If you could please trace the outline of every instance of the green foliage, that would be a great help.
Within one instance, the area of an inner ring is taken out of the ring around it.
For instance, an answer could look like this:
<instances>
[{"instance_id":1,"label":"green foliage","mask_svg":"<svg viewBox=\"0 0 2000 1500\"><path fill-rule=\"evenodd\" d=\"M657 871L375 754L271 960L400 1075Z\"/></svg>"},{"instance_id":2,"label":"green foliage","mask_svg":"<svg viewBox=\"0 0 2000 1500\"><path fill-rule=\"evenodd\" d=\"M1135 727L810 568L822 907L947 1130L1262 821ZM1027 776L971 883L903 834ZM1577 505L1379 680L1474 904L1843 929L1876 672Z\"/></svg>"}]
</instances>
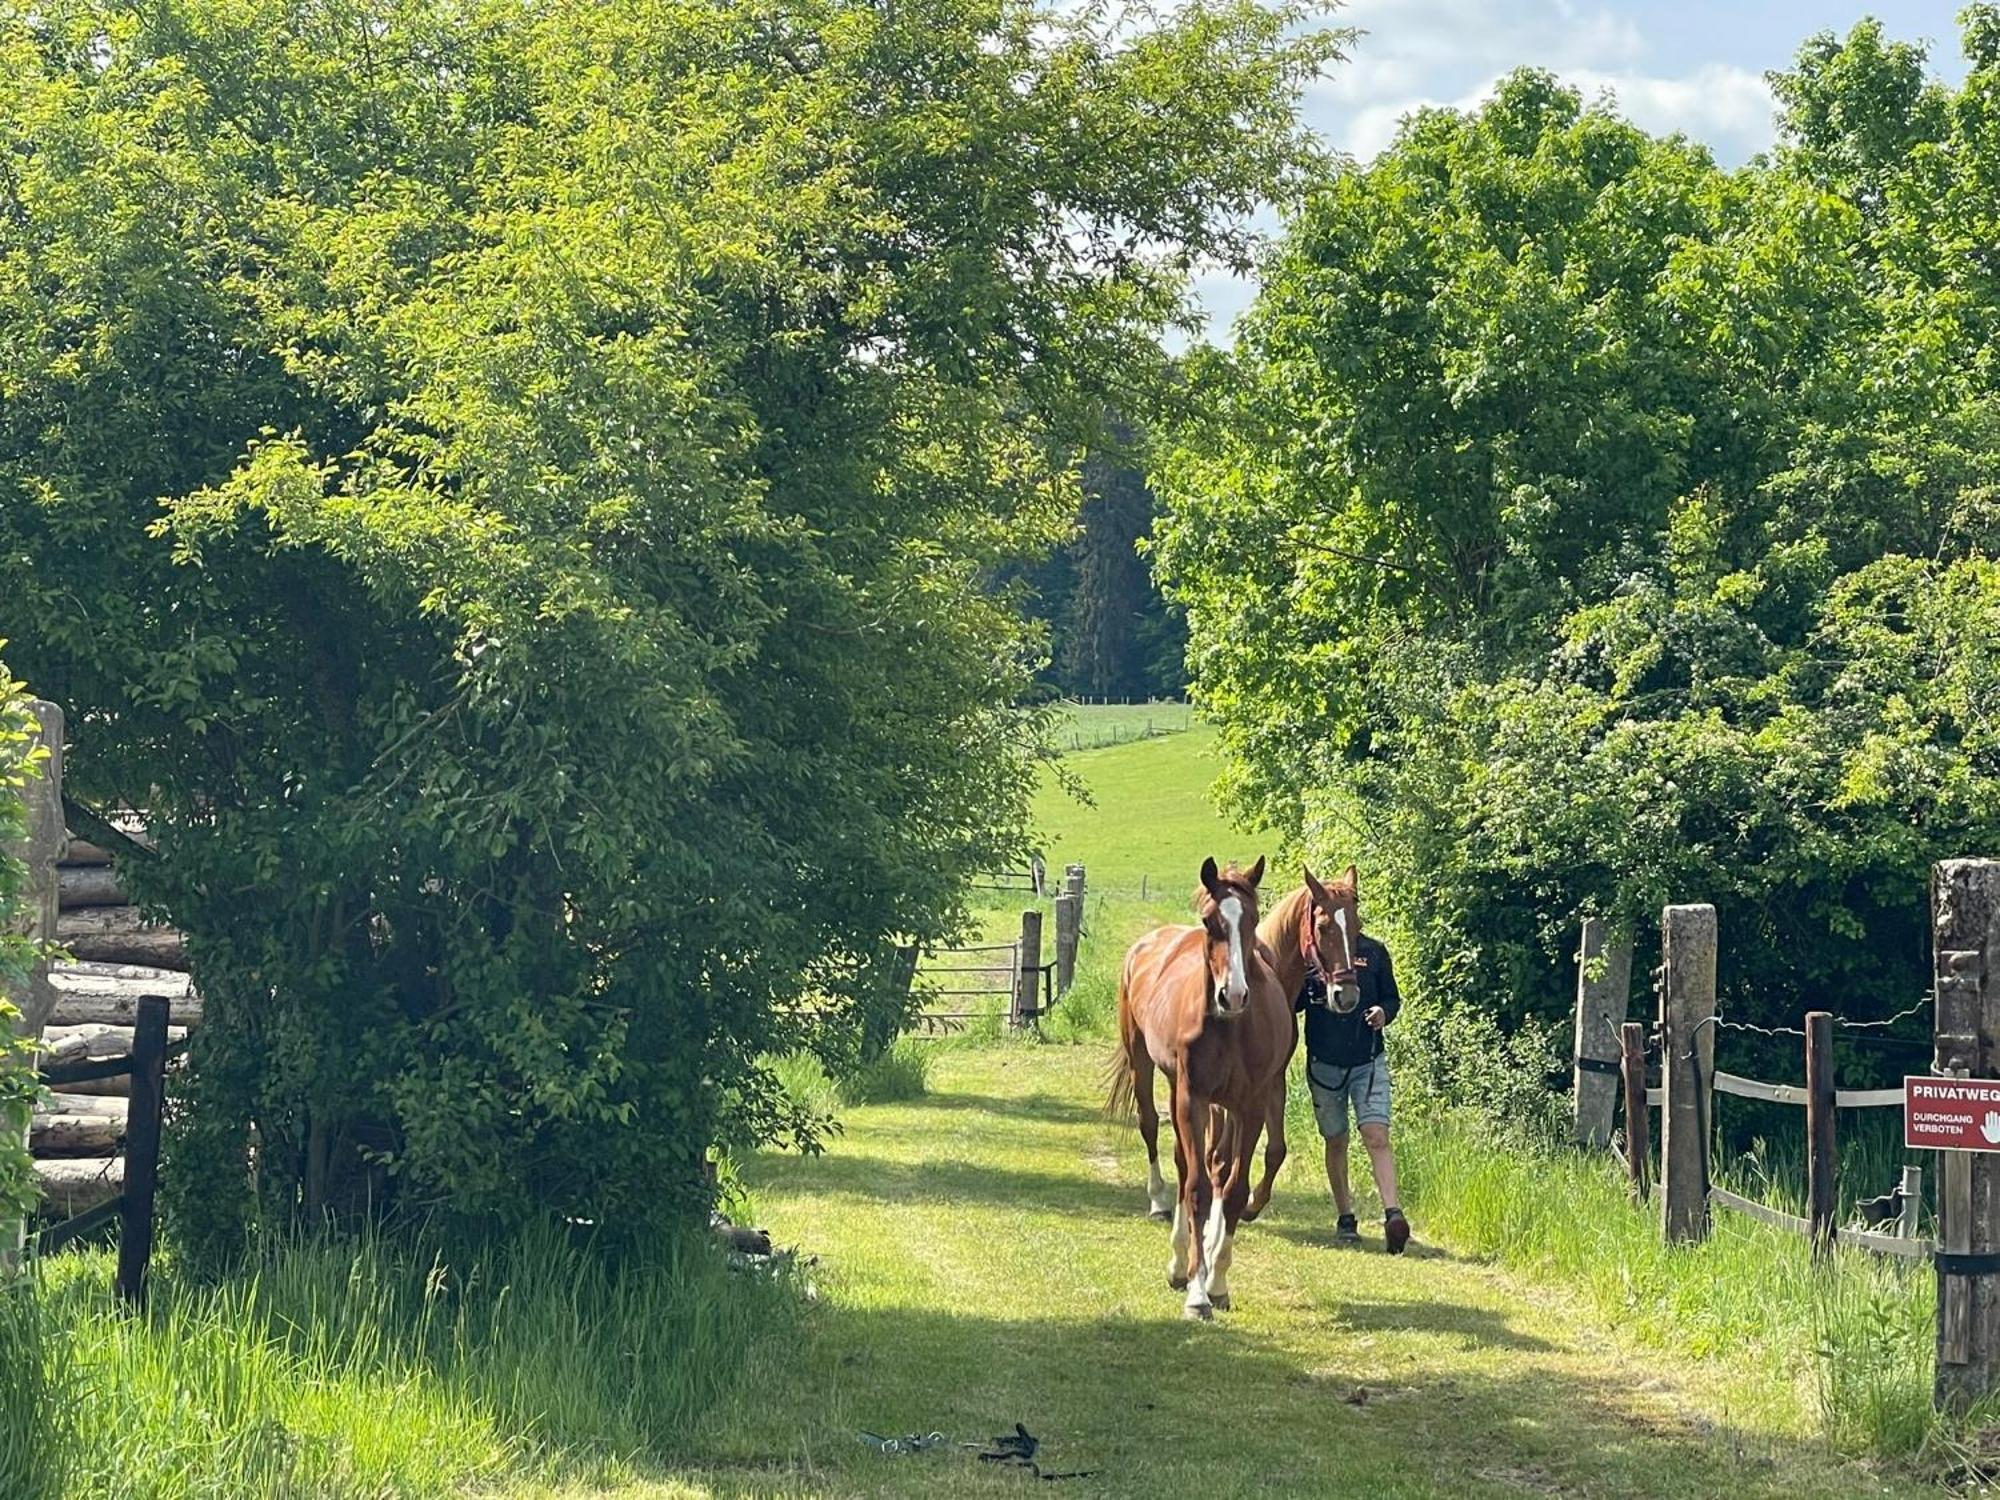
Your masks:
<instances>
[{"instance_id":1,"label":"green foliage","mask_svg":"<svg viewBox=\"0 0 2000 1500\"><path fill-rule=\"evenodd\" d=\"M1300 26L1310 7L1236 0L1190 6L1135 34L1095 8L1045 10L1024 0L603 0L553 11L512 0L117 4L66 0L0 21L0 131L10 209L0 222L0 626L24 642L17 663L81 722L72 785L87 803L144 808L160 857L125 862L133 891L186 929L208 1003L174 1140L172 1228L203 1261L233 1248L248 1224L390 1201L506 1220L550 1210L636 1233L699 1202L707 1145L811 1135L759 1059L805 1048L843 1065L899 1018L890 944L949 936L966 878L1022 847L1026 775L1016 697L1029 683L1036 636L985 580L1063 536L1076 500L1074 455L1100 438L1105 409L1145 411L1162 377L1158 332L1188 318L1185 272L1201 257L1245 263L1258 201L1287 190L1307 158L1293 103L1338 39ZM255 1122L261 1201L251 1201L243 1142Z\"/></svg>"},{"instance_id":2,"label":"green foliage","mask_svg":"<svg viewBox=\"0 0 2000 1500\"><path fill-rule=\"evenodd\" d=\"M33 747L34 721L27 711L23 688L0 662L0 1236L10 1234L39 1197L27 1146L25 1125L38 1087L33 1071L35 1046L17 1034L22 1015L4 996L24 981L36 957L35 946L19 929L25 913L26 866L10 852L27 836L25 807L20 794L29 777L36 774L40 752ZM0 1284L7 1278L0 1267ZM0 1243L0 1253L11 1247Z\"/></svg>"},{"instance_id":3,"label":"green foliage","mask_svg":"<svg viewBox=\"0 0 2000 1500\"><path fill-rule=\"evenodd\" d=\"M1398 968L1440 1008L1497 1019L1499 1032L1568 1014L1576 921L1595 912L1642 939L1666 901L1713 901L1721 911L1723 1012L1750 1020L1789 1020L1811 1005L1876 1018L1914 1004L1926 988L1925 883L1931 860L2000 848L2000 745L1987 705L2000 700L2000 393L1993 359L2000 293L1982 258L1999 220L2000 9L1966 12L1971 75L1958 91L1923 82L1920 51L1886 44L1874 24L1811 43L1778 89L1786 108L1778 159L1726 174L1683 139L1655 140L1537 73L1518 73L1477 113L1421 113L1374 165L1323 184L1292 227L1235 351L1194 362L1214 414L1182 428L1160 469L1172 515L1159 536L1164 577L1190 610L1197 695L1221 728L1237 799L1311 853L1361 856L1364 885L1407 933Z\"/></svg>"},{"instance_id":4,"label":"green foliage","mask_svg":"<svg viewBox=\"0 0 2000 1500\"><path fill-rule=\"evenodd\" d=\"M60 1500L77 1492L69 1486L69 1473L80 1429L80 1388L75 1384L69 1345L58 1334L36 1275L0 1276L0 1368L7 1370L7 1380L0 1387L0 1493L23 1500Z\"/></svg>"}]
</instances>

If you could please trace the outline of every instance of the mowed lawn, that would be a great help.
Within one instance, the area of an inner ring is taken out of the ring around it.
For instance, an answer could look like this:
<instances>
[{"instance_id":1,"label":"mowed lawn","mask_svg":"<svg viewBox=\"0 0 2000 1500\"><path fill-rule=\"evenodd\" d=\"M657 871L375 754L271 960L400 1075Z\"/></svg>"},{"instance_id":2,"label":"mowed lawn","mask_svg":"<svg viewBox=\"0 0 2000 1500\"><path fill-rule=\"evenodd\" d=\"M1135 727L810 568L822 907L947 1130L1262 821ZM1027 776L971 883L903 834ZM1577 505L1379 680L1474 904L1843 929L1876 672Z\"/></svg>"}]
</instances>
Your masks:
<instances>
[{"instance_id":1,"label":"mowed lawn","mask_svg":"<svg viewBox=\"0 0 2000 1500\"><path fill-rule=\"evenodd\" d=\"M845 1134L817 1161L766 1155L748 1164L761 1218L781 1241L817 1253L816 1301L801 1345L755 1353L748 1387L702 1438L703 1466L624 1492L630 1497L994 1495L1044 1491L1027 1473L991 1469L952 1447L905 1457L880 1457L858 1435L942 1432L952 1441L985 1439L1021 1421L1042 1442L1045 1468L1096 1471L1059 1492L1103 1496L1733 1496L1918 1494L1925 1491L1778 1432L1738 1426L1710 1394L1716 1373L1624 1347L1615 1334L1574 1317L1559 1301L1423 1242L1402 1258L1329 1247L1327 1215L1308 1152L1295 1154L1270 1216L1241 1233L1232 1277L1237 1309L1209 1325L1187 1324L1165 1282L1166 1232L1144 1216L1142 1156L1133 1130L1100 1114L1102 1047L1020 1044L941 1053L925 1099L850 1111Z\"/></svg>"},{"instance_id":2,"label":"mowed lawn","mask_svg":"<svg viewBox=\"0 0 2000 1500\"><path fill-rule=\"evenodd\" d=\"M1317 1141L1297 1138L1271 1213L1242 1232L1231 1273L1236 1309L1206 1326L1186 1323L1165 1281L1166 1231L1145 1217L1143 1157L1134 1126L1101 1113L1110 1005L1122 946L1147 924L1185 918L1201 856L1252 858L1261 847L1213 812L1211 736L1202 729L1067 757L1096 799L1088 808L1046 782L1035 806L1051 866L1083 859L1092 895L1077 987L1044 1028L1051 1040L937 1045L928 1094L915 1101L850 1109L822 1158L763 1153L741 1164L761 1224L817 1260L806 1330L795 1346L746 1350L747 1381L703 1431L689 1465L617 1493L622 1500L1031 1494L1304 1497L1915 1495L1933 1492L1901 1476L1843 1460L1789 1426L1766 1372L1643 1349L1582 1311L1586 1300L1453 1254L1424 1230L1407 1257L1334 1249ZM1019 1422L1042 1441L1046 1470L1091 1472L1056 1486L982 1464L954 1444L988 1440ZM882 1457L861 1435L944 1434L946 1446L906 1457Z\"/></svg>"}]
</instances>

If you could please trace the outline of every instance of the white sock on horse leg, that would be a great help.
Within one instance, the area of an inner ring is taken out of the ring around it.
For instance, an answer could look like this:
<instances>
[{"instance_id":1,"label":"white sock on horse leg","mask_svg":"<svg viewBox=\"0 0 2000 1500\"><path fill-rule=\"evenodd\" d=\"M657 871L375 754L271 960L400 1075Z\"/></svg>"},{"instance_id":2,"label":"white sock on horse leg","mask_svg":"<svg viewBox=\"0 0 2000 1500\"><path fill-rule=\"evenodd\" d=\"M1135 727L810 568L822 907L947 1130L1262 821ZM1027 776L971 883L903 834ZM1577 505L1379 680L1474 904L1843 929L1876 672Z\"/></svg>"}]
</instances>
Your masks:
<instances>
[{"instance_id":1,"label":"white sock on horse leg","mask_svg":"<svg viewBox=\"0 0 2000 1500\"><path fill-rule=\"evenodd\" d=\"M1175 1204L1171 1240L1171 1252L1168 1273L1170 1280L1178 1282L1187 1277L1189 1240L1185 1204L1177 1200Z\"/></svg>"},{"instance_id":2,"label":"white sock on horse leg","mask_svg":"<svg viewBox=\"0 0 2000 1500\"><path fill-rule=\"evenodd\" d=\"M1170 1211L1171 1200L1156 1158L1149 1162L1148 1193L1150 1212L1156 1215L1164 1215Z\"/></svg>"}]
</instances>

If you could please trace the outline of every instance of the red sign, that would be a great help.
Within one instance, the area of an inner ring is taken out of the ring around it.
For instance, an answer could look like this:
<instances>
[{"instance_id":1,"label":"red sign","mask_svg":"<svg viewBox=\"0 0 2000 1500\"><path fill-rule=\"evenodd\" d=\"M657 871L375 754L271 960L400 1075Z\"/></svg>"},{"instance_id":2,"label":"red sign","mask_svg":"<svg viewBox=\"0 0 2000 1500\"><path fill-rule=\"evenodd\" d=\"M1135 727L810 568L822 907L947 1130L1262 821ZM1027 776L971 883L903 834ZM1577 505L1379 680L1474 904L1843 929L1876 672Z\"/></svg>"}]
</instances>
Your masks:
<instances>
[{"instance_id":1,"label":"red sign","mask_svg":"<svg viewBox=\"0 0 2000 1500\"><path fill-rule=\"evenodd\" d=\"M2000 1152L2000 1080L1907 1075L1904 1082L1905 1144L1911 1148Z\"/></svg>"}]
</instances>

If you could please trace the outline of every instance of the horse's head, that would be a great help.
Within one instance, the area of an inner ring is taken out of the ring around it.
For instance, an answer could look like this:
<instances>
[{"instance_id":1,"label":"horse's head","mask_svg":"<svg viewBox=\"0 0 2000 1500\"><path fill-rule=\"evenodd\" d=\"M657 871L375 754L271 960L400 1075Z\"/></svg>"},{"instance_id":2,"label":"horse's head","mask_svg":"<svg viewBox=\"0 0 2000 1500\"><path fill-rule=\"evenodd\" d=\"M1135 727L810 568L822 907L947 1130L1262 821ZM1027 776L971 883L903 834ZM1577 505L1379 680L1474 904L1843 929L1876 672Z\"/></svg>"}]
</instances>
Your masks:
<instances>
[{"instance_id":1,"label":"horse's head","mask_svg":"<svg viewBox=\"0 0 2000 1500\"><path fill-rule=\"evenodd\" d=\"M1357 902L1357 871L1351 864L1344 874L1329 886L1319 882L1307 868L1303 875L1310 894L1310 918L1312 945L1308 959L1314 959L1326 984L1328 1004L1339 1013L1351 1013L1361 1000L1357 973L1367 962L1360 957L1358 944L1361 933Z\"/></svg>"},{"instance_id":2,"label":"horse's head","mask_svg":"<svg viewBox=\"0 0 2000 1500\"><path fill-rule=\"evenodd\" d=\"M1257 891L1266 863L1261 856L1246 873L1233 864L1220 872L1212 856L1204 861L1200 873L1201 887L1196 896L1197 911L1205 932L1210 1002L1216 1014L1237 1015L1247 1007L1250 987L1249 975L1256 949Z\"/></svg>"}]
</instances>

